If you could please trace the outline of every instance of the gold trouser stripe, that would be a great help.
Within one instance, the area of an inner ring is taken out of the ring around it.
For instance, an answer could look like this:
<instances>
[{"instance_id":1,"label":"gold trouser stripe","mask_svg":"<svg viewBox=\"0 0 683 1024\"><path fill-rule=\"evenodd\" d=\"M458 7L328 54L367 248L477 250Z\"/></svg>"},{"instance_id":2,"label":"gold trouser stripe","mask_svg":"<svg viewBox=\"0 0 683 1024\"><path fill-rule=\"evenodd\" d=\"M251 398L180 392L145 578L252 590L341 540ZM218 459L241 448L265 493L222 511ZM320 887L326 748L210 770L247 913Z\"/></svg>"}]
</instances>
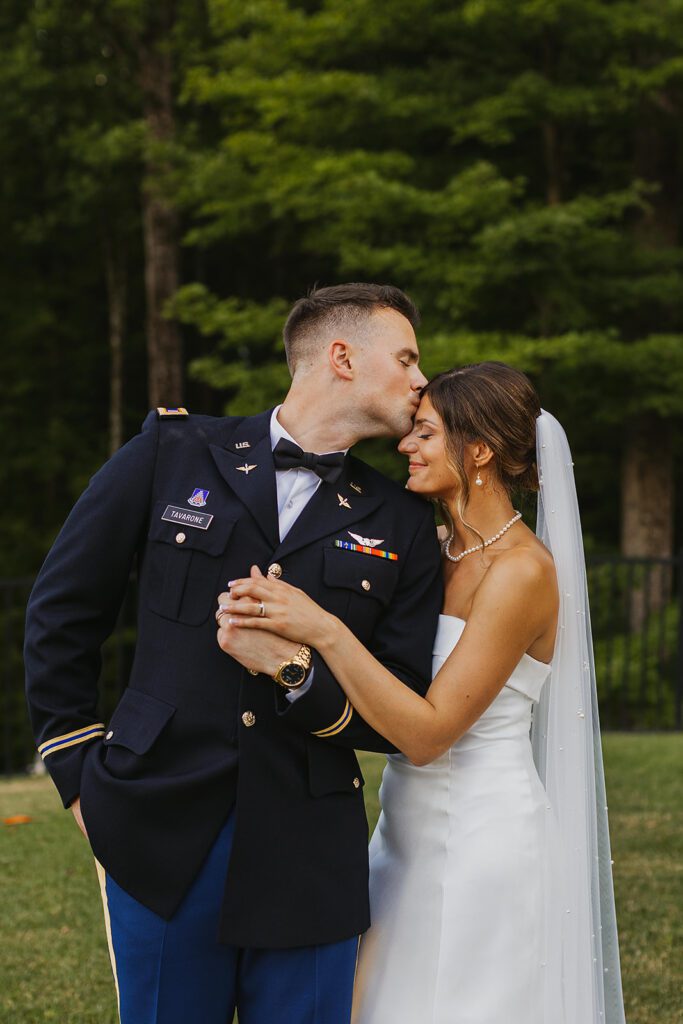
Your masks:
<instances>
[{"instance_id":1,"label":"gold trouser stripe","mask_svg":"<svg viewBox=\"0 0 683 1024\"><path fill-rule=\"evenodd\" d=\"M116 960L114 951L110 917L106 887L106 874L104 869L100 863L95 858L95 860L103 907L105 928L110 958L116 991L118 1011L120 1020L120 996L117 972Z\"/></svg>"},{"instance_id":2,"label":"gold trouser stripe","mask_svg":"<svg viewBox=\"0 0 683 1024\"><path fill-rule=\"evenodd\" d=\"M104 733L105 727L103 723L93 723L92 725L80 728L63 735L46 740L37 748L42 757L54 751L47 749L54 746L54 750L60 750L95 737Z\"/></svg>"},{"instance_id":3,"label":"gold trouser stripe","mask_svg":"<svg viewBox=\"0 0 683 1024\"><path fill-rule=\"evenodd\" d=\"M343 712L339 719L330 726L322 730L314 732L313 735L323 738L332 736L342 731L349 723L351 719L354 708L350 705L350 701L347 699Z\"/></svg>"}]
</instances>

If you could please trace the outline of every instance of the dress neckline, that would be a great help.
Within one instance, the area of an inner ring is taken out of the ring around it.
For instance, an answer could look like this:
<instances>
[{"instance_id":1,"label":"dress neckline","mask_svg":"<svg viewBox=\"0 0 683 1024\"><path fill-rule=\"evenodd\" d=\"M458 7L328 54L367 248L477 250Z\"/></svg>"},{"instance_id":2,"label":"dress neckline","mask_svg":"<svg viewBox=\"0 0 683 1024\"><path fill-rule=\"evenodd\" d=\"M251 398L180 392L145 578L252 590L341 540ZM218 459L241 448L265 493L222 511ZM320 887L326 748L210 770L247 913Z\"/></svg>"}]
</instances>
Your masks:
<instances>
[{"instance_id":1,"label":"dress neckline","mask_svg":"<svg viewBox=\"0 0 683 1024\"><path fill-rule=\"evenodd\" d=\"M522 655L523 658L527 658L544 669L549 671L552 663L546 663L537 659L525 652ZM458 616L440 613L439 617L442 618L452 619L465 625L468 621Z\"/></svg>"}]
</instances>

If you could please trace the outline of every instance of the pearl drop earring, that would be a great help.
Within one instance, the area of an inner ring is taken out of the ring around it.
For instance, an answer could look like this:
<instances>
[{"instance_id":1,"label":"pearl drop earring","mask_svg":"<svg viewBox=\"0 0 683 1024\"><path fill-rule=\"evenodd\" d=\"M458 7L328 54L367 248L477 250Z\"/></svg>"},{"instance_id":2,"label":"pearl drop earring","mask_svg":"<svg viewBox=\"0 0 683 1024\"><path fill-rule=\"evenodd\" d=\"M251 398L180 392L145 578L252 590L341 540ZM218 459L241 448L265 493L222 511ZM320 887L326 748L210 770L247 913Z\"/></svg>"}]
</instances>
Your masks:
<instances>
[{"instance_id":1,"label":"pearl drop earring","mask_svg":"<svg viewBox=\"0 0 683 1024\"><path fill-rule=\"evenodd\" d=\"M479 487L483 486L483 481L480 475L479 469L478 469L476 478L475 479L475 485Z\"/></svg>"}]
</instances>

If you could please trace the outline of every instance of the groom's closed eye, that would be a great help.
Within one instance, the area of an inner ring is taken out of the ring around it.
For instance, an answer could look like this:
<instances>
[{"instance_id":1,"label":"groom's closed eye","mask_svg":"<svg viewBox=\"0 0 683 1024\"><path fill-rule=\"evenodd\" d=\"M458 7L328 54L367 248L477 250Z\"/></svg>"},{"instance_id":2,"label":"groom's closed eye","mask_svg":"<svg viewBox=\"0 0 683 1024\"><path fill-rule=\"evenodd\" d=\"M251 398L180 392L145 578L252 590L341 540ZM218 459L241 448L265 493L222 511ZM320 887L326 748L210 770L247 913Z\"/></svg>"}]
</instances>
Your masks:
<instances>
[{"instance_id":1,"label":"groom's closed eye","mask_svg":"<svg viewBox=\"0 0 683 1024\"><path fill-rule=\"evenodd\" d=\"M407 367L418 363L419 359L419 354L414 350L406 348L396 354L398 360Z\"/></svg>"}]
</instances>

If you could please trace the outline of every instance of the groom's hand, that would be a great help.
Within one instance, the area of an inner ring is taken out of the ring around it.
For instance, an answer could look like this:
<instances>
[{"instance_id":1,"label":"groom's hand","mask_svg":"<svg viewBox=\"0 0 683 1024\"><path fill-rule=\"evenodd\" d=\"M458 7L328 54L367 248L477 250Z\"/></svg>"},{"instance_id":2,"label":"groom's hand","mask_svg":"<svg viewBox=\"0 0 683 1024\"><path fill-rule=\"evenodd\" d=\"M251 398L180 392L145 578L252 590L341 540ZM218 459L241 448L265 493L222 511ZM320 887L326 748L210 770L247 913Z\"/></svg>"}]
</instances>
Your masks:
<instances>
[{"instance_id":1,"label":"groom's hand","mask_svg":"<svg viewBox=\"0 0 683 1024\"><path fill-rule=\"evenodd\" d=\"M85 826L80 806L80 797L76 797L70 805L70 808L73 814L75 820L80 830L86 839L88 839L88 835Z\"/></svg>"},{"instance_id":2,"label":"groom's hand","mask_svg":"<svg viewBox=\"0 0 683 1024\"><path fill-rule=\"evenodd\" d=\"M230 626L224 616L217 632L217 638L220 648L253 673L263 673L273 677L282 663L292 658L298 651L301 645L284 639L264 630L248 630Z\"/></svg>"}]
</instances>

